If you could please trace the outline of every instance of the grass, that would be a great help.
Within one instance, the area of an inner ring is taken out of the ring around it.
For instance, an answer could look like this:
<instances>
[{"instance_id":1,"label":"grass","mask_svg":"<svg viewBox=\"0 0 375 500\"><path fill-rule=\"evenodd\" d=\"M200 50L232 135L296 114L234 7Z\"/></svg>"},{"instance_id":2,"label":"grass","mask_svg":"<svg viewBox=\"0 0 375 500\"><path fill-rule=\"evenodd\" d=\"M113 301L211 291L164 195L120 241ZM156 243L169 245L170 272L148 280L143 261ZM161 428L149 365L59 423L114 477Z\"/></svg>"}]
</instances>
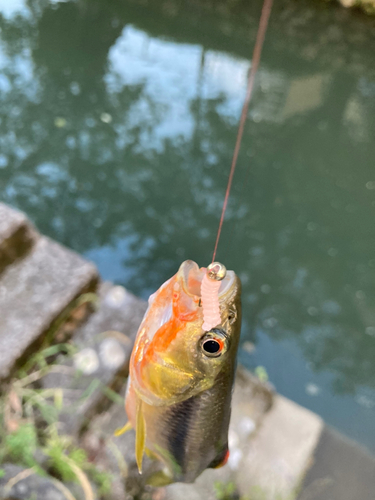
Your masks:
<instances>
[{"instance_id":1,"label":"grass","mask_svg":"<svg viewBox=\"0 0 375 500\"><path fill-rule=\"evenodd\" d=\"M15 380L10 391L2 398L1 405L2 409L1 416L0 463L7 461L28 468L34 468L38 474L43 475L51 474L63 482L79 482L86 492L86 498L90 499L93 495L88 491L90 480L97 485L99 494L110 493L112 479L110 474L100 470L92 463L88 459L86 452L81 448L77 447L70 436L60 435L57 431L57 424L61 402L61 396L59 392L29 388L19 384ZM38 462L35 455L38 449L44 458L42 467Z\"/></svg>"},{"instance_id":2,"label":"grass","mask_svg":"<svg viewBox=\"0 0 375 500\"><path fill-rule=\"evenodd\" d=\"M7 392L0 396L0 463L9 462L31 469L41 475L50 475L62 482L75 482L80 484L84 492L86 500L93 500L94 496L91 483L96 485L99 495L111 492L112 475L99 469L89 460L85 451L76 445L71 437L58 434L58 419L63 406L63 392L61 388L46 389L40 388L40 379L50 372L64 372L68 367L54 364L58 355L72 356L76 351L73 345L65 342L54 345L47 345L31 357L19 371L9 385ZM92 294L85 294L76 300L73 307L63 313L46 336L50 341L57 331L61 330L75 308L81 307L85 302L93 302L97 298ZM108 388L107 397L116 400L117 395ZM5 470L0 468L0 477L4 476Z\"/></svg>"},{"instance_id":3,"label":"grass","mask_svg":"<svg viewBox=\"0 0 375 500\"><path fill-rule=\"evenodd\" d=\"M47 463L49 468L56 476L60 478L62 482L80 482L81 474L88 475L97 486L100 494L110 493L112 480L111 475L104 471L98 470L94 464L89 461L86 452L81 448L75 446L71 438L67 436L59 436L56 426L52 426L49 430L50 434L43 451L49 458ZM77 469L82 474L77 473Z\"/></svg>"}]
</instances>

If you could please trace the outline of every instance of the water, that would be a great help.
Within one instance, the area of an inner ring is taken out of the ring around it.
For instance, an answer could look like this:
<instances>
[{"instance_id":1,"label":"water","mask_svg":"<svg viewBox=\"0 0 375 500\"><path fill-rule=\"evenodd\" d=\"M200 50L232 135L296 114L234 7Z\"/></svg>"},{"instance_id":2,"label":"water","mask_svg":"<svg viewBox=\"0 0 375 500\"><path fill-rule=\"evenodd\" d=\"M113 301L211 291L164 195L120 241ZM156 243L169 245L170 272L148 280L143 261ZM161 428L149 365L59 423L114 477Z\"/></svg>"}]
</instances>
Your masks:
<instances>
[{"instance_id":1,"label":"water","mask_svg":"<svg viewBox=\"0 0 375 500\"><path fill-rule=\"evenodd\" d=\"M144 299L176 271L182 260L191 258L203 266L210 262L234 144L261 4L256 0L248 7L219 1L215 10L207 0L188 2L79 0L63 2L43 0L0 0L0 199L25 211L42 231L96 262L104 278L124 285ZM241 275L243 283L244 325L240 360L250 367L264 366L279 392L320 414L330 424L375 451L375 168L375 20L321 2L278 2L273 11L217 258Z\"/></svg>"}]
</instances>

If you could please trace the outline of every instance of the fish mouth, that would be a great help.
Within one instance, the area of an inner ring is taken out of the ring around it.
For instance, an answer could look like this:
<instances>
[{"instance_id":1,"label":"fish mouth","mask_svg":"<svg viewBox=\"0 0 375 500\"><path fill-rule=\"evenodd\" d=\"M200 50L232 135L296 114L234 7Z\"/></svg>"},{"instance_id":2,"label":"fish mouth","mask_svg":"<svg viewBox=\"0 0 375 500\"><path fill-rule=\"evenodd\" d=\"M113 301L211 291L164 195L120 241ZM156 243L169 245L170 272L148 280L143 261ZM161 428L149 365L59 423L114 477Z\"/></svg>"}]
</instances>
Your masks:
<instances>
[{"instance_id":1,"label":"fish mouth","mask_svg":"<svg viewBox=\"0 0 375 500\"><path fill-rule=\"evenodd\" d=\"M180 278L184 292L191 297L201 297L201 284L207 268L200 268L195 261L187 260L182 263L179 269L178 274ZM227 270L226 276L221 282L218 295L220 300L223 300L228 294L230 295L232 290L235 286L236 282L236 276L234 272L235 271Z\"/></svg>"}]
</instances>

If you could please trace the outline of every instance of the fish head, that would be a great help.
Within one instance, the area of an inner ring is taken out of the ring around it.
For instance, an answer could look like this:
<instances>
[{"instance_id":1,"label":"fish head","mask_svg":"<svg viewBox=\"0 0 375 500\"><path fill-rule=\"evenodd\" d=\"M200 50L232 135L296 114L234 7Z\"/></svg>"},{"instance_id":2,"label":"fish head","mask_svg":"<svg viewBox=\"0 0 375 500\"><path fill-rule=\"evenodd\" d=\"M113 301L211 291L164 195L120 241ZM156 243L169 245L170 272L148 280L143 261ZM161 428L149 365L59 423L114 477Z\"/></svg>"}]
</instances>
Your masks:
<instances>
[{"instance_id":1,"label":"fish head","mask_svg":"<svg viewBox=\"0 0 375 500\"><path fill-rule=\"evenodd\" d=\"M200 267L194 262L189 260L182 263L176 275L162 285L158 291L149 298L149 306L138 332L130 363L130 376L132 385L137 395L149 404L158 406L174 404L186 400L211 387L221 370L233 370L235 362L240 332L241 314L240 296L241 292L240 280L233 271L227 271L226 277L222 280L219 291L219 301L221 317L221 323L207 333L203 329L203 312L200 288L206 269Z\"/></svg>"}]
</instances>

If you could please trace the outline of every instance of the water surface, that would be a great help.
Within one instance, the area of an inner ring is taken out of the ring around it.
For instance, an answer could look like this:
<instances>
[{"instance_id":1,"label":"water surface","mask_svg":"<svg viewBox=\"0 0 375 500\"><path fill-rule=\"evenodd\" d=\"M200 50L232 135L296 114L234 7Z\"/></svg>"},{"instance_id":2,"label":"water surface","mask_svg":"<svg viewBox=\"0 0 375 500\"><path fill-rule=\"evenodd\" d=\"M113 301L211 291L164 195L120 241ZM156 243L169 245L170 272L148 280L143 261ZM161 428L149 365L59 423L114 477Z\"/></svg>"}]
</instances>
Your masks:
<instances>
[{"instance_id":1,"label":"water surface","mask_svg":"<svg viewBox=\"0 0 375 500\"><path fill-rule=\"evenodd\" d=\"M216 2L215 10L209 2L76 0L63 2L43 0L0 0L0 196L2 201L26 211L41 231L94 260L104 278L118 282L145 299L179 268L181 261L190 258L205 266L210 262L234 144L261 4ZM236 271L243 280L244 323L240 359L249 367L264 366L278 391L319 414L338 429L375 451L375 167L375 21L328 4L305 0L277 2L272 15L217 258Z\"/></svg>"}]
</instances>

